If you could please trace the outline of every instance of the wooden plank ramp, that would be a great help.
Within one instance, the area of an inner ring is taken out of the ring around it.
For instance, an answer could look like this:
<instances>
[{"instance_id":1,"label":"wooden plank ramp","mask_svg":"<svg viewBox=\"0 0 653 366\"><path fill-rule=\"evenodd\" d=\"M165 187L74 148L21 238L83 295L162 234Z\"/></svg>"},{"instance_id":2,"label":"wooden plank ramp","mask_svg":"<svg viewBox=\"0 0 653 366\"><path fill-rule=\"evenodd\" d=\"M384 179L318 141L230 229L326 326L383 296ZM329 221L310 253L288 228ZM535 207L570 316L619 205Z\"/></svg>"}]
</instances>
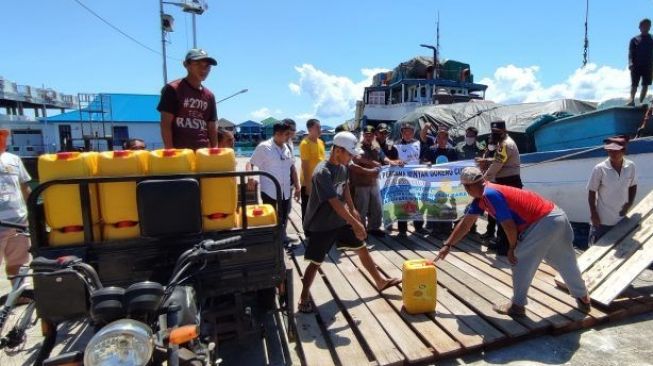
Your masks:
<instances>
[{"instance_id":1,"label":"wooden plank ramp","mask_svg":"<svg viewBox=\"0 0 653 366\"><path fill-rule=\"evenodd\" d=\"M579 257L579 266L590 292L590 296L595 304L607 307L621 294L625 291L634 279L653 263L653 192L651 192L612 229L608 232L595 244ZM561 277L556 276L556 282L559 286L564 287Z\"/></svg>"},{"instance_id":2,"label":"wooden plank ramp","mask_svg":"<svg viewBox=\"0 0 653 366\"><path fill-rule=\"evenodd\" d=\"M526 317L513 318L495 313L492 309L493 303L510 301L512 293L511 267L506 258L486 253L477 238L472 236L458 244L445 261L438 261L437 305L435 313L411 315L402 310L401 284L380 294L355 252L340 252L334 249L329 252L311 289L311 297L317 308L315 314L296 314L297 344L304 365L342 365L355 364L376 365L429 364L440 360L502 347L543 334L556 334L584 328L653 310L653 296L630 290L609 308L593 308L589 315L578 311L574 299L563 289L556 286L554 268L544 263L538 269L528 295L529 300ZM403 262L408 259L422 258L433 259L442 245L442 237L410 233L406 236L390 235L383 238L368 237L368 245L371 255L381 272L390 277L400 277ZM289 251L295 277L294 297L297 302L301 289L301 275L308 264L303 258L306 243L302 228L299 210L296 206L291 214L288 231L298 236L300 244ZM624 237L637 230L638 225L628 221L628 225L615 235Z\"/></svg>"}]
</instances>

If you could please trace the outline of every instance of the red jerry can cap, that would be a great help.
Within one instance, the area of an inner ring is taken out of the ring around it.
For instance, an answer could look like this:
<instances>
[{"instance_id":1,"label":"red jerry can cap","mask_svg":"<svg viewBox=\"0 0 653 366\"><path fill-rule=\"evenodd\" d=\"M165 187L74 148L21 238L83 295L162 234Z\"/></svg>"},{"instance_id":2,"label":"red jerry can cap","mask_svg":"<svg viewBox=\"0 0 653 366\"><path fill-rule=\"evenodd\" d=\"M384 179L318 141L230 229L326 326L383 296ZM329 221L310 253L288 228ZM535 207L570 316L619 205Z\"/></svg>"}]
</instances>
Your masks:
<instances>
[{"instance_id":1,"label":"red jerry can cap","mask_svg":"<svg viewBox=\"0 0 653 366\"><path fill-rule=\"evenodd\" d=\"M130 151L128 150L116 150L118 151L114 151L113 156L116 158L120 158L127 157L130 155Z\"/></svg>"},{"instance_id":2,"label":"red jerry can cap","mask_svg":"<svg viewBox=\"0 0 653 366\"><path fill-rule=\"evenodd\" d=\"M208 149L209 155L217 155L221 153L222 149L222 148L217 147L213 147Z\"/></svg>"},{"instance_id":3,"label":"red jerry can cap","mask_svg":"<svg viewBox=\"0 0 653 366\"><path fill-rule=\"evenodd\" d=\"M73 158L75 153L73 152L58 152L57 154L56 152L57 160L67 160Z\"/></svg>"},{"instance_id":4,"label":"red jerry can cap","mask_svg":"<svg viewBox=\"0 0 653 366\"><path fill-rule=\"evenodd\" d=\"M262 216L264 212L264 211L261 207L257 207L252 210L253 217L254 216Z\"/></svg>"},{"instance_id":5,"label":"red jerry can cap","mask_svg":"<svg viewBox=\"0 0 653 366\"><path fill-rule=\"evenodd\" d=\"M164 149L163 152L163 156L166 157L171 157L175 156L176 153L176 149Z\"/></svg>"}]
</instances>

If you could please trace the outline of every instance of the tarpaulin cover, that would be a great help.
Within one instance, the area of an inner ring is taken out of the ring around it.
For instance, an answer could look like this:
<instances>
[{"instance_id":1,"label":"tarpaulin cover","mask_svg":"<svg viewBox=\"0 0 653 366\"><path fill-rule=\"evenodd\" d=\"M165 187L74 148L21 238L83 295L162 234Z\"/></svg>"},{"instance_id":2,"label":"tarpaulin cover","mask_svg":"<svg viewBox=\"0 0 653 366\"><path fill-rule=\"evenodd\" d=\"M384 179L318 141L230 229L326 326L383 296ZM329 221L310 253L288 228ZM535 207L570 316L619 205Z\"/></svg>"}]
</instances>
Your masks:
<instances>
[{"instance_id":1,"label":"tarpaulin cover","mask_svg":"<svg viewBox=\"0 0 653 366\"><path fill-rule=\"evenodd\" d=\"M422 106L401 118L395 126L395 132L397 137L399 124L405 122L412 122L416 127L416 133L426 122L449 127L451 136L462 136L467 127L474 127L478 129L480 135L489 134L491 121L504 120L508 131L520 133L526 133L527 128L545 114L555 116L563 113L575 115L592 111L596 109L596 103L570 99L562 99L557 101L503 105L489 101L473 101L462 103Z\"/></svg>"}]
</instances>

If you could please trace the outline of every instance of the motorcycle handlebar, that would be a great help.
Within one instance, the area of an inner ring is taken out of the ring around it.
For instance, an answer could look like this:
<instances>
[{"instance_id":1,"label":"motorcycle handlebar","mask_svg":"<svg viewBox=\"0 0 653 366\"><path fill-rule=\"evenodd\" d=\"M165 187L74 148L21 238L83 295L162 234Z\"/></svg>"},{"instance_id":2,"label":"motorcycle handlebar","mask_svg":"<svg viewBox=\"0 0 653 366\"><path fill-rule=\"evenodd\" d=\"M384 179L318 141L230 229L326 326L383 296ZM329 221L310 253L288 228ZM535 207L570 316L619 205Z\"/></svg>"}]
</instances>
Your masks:
<instances>
[{"instance_id":1,"label":"motorcycle handlebar","mask_svg":"<svg viewBox=\"0 0 653 366\"><path fill-rule=\"evenodd\" d=\"M218 240L214 240L208 239L201 242L200 247L210 251L218 250L221 247L227 246L239 243L243 240L241 236L234 236L232 237Z\"/></svg>"}]
</instances>

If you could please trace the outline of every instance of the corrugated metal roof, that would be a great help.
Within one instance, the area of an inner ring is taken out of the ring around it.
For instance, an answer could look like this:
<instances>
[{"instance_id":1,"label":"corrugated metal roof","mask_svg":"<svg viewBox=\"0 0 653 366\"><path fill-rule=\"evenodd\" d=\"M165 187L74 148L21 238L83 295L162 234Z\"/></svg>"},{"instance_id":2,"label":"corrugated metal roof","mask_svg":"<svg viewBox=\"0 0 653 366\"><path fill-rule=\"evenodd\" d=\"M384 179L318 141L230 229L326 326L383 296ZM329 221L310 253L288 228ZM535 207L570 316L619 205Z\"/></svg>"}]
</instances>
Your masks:
<instances>
[{"instance_id":1,"label":"corrugated metal roof","mask_svg":"<svg viewBox=\"0 0 653 366\"><path fill-rule=\"evenodd\" d=\"M275 124L278 120L272 117L269 117L261 121L261 123L262 125L268 127L266 126L271 126Z\"/></svg>"},{"instance_id":2,"label":"corrugated metal roof","mask_svg":"<svg viewBox=\"0 0 653 366\"><path fill-rule=\"evenodd\" d=\"M132 123L160 123L160 114L156 108L160 99L160 95L132 94L106 93L102 95L103 101L109 99L111 102L105 104L104 111L108 113L110 103L110 117L105 116L105 120L112 120L113 122ZM99 117L99 113L90 113L89 110L98 110L101 108L93 108L93 103L91 103L91 108L80 114L79 110L72 111L46 118L47 122L77 122L81 121L83 116L85 122L90 119L97 120Z\"/></svg>"},{"instance_id":3,"label":"corrugated metal roof","mask_svg":"<svg viewBox=\"0 0 653 366\"><path fill-rule=\"evenodd\" d=\"M255 121L249 120L238 124L239 127L260 127L262 126L261 123Z\"/></svg>"}]
</instances>

